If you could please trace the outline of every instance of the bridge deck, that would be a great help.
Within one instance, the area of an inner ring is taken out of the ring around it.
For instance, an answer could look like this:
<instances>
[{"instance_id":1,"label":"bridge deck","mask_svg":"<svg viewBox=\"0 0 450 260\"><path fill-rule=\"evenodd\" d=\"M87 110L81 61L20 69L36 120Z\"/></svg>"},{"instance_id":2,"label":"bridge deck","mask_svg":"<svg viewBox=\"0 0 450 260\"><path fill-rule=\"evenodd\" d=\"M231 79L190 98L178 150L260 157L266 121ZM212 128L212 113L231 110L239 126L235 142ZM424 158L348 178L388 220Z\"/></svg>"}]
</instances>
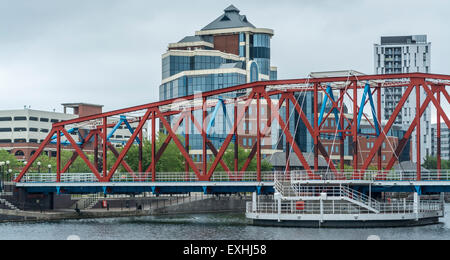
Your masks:
<instances>
[{"instance_id":1,"label":"bridge deck","mask_svg":"<svg viewBox=\"0 0 450 260\"><path fill-rule=\"evenodd\" d=\"M186 176L185 173L160 173L154 180L149 176L137 173L132 174L128 173L119 174L113 178L111 182L99 182L92 173L73 173L63 174L57 183L56 174L29 174L23 178L21 182L16 183L16 187L23 188L30 192L51 192L74 193L105 192L118 193L122 192L131 193L147 192L160 193L179 193L194 192L217 193L253 192L264 193L273 193L275 182L279 180L285 180L302 185L347 185L362 191L383 192L412 192L417 191L425 193L450 192L450 171L431 172L427 175L423 175L421 180L416 180L413 172L392 172L387 173L373 172L367 172L360 176L347 173L330 174L318 173L313 177L304 171L296 171L287 175L283 173L265 173L261 175L261 180L257 180L256 174L248 173L240 175L229 176L225 174L220 174L208 181L197 181L195 176L191 175Z\"/></svg>"}]
</instances>

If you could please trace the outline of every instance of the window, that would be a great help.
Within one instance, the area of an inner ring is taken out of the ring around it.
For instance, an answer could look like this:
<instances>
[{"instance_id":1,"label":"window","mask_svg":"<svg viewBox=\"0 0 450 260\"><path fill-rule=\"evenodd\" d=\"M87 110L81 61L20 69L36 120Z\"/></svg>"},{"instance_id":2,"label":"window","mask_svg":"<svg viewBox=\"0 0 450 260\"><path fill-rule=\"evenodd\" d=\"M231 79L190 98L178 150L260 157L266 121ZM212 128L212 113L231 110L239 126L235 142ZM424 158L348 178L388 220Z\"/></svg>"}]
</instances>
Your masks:
<instances>
[{"instance_id":1,"label":"window","mask_svg":"<svg viewBox=\"0 0 450 260\"><path fill-rule=\"evenodd\" d=\"M41 129L40 132L44 133L48 133L50 131L47 129Z\"/></svg>"},{"instance_id":2,"label":"window","mask_svg":"<svg viewBox=\"0 0 450 260\"><path fill-rule=\"evenodd\" d=\"M248 140L248 146L251 147L252 145L252 140L250 137Z\"/></svg>"},{"instance_id":3,"label":"window","mask_svg":"<svg viewBox=\"0 0 450 260\"><path fill-rule=\"evenodd\" d=\"M0 139L0 143L12 143L12 140L10 139Z\"/></svg>"},{"instance_id":4,"label":"window","mask_svg":"<svg viewBox=\"0 0 450 260\"><path fill-rule=\"evenodd\" d=\"M14 128L14 131L17 132L25 132L28 130L25 128Z\"/></svg>"},{"instance_id":5,"label":"window","mask_svg":"<svg viewBox=\"0 0 450 260\"><path fill-rule=\"evenodd\" d=\"M14 143L26 143L26 139L14 139Z\"/></svg>"},{"instance_id":6,"label":"window","mask_svg":"<svg viewBox=\"0 0 450 260\"><path fill-rule=\"evenodd\" d=\"M15 156L25 156L24 152L21 150L19 150L15 152Z\"/></svg>"},{"instance_id":7,"label":"window","mask_svg":"<svg viewBox=\"0 0 450 260\"><path fill-rule=\"evenodd\" d=\"M47 118L40 118L40 121L43 122L49 122L49 119Z\"/></svg>"},{"instance_id":8,"label":"window","mask_svg":"<svg viewBox=\"0 0 450 260\"><path fill-rule=\"evenodd\" d=\"M57 119L52 119L50 120L52 123L56 123L60 121Z\"/></svg>"},{"instance_id":9,"label":"window","mask_svg":"<svg viewBox=\"0 0 450 260\"><path fill-rule=\"evenodd\" d=\"M29 139L29 142L32 143L38 143L38 140L36 139Z\"/></svg>"},{"instance_id":10,"label":"window","mask_svg":"<svg viewBox=\"0 0 450 260\"><path fill-rule=\"evenodd\" d=\"M10 132L13 130L10 128L0 128L0 132Z\"/></svg>"},{"instance_id":11,"label":"window","mask_svg":"<svg viewBox=\"0 0 450 260\"><path fill-rule=\"evenodd\" d=\"M29 120L32 121L38 121L38 118L36 117L30 117Z\"/></svg>"},{"instance_id":12,"label":"window","mask_svg":"<svg viewBox=\"0 0 450 260\"><path fill-rule=\"evenodd\" d=\"M38 128L29 128L29 131L32 132L38 132Z\"/></svg>"},{"instance_id":13,"label":"window","mask_svg":"<svg viewBox=\"0 0 450 260\"><path fill-rule=\"evenodd\" d=\"M0 117L0 121L12 121L12 118L10 117Z\"/></svg>"},{"instance_id":14,"label":"window","mask_svg":"<svg viewBox=\"0 0 450 260\"><path fill-rule=\"evenodd\" d=\"M27 119L27 117L14 117L14 120L17 121L26 121Z\"/></svg>"}]
</instances>

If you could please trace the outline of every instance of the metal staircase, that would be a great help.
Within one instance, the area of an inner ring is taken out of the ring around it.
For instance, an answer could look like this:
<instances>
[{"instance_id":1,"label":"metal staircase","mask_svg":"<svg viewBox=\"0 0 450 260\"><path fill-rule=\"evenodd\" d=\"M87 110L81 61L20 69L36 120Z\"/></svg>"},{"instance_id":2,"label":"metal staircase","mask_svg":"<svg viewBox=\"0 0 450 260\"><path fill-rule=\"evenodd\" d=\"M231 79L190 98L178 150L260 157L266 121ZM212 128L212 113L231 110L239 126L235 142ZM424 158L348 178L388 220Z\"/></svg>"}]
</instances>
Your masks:
<instances>
[{"instance_id":1,"label":"metal staircase","mask_svg":"<svg viewBox=\"0 0 450 260\"><path fill-rule=\"evenodd\" d=\"M0 198L0 204L2 204L9 208L9 209L18 211L19 209L11 203L5 199Z\"/></svg>"},{"instance_id":2,"label":"metal staircase","mask_svg":"<svg viewBox=\"0 0 450 260\"><path fill-rule=\"evenodd\" d=\"M296 201L315 201L319 200L334 201L346 201L355 206L361 207L377 214L380 213L381 209L380 203L364 194L343 185L335 185L333 186L329 185L317 186L301 185L297 183L293 183L287 180L275 180L275 191L280 194L281 200Z\"/></svg>"}]
</instances>

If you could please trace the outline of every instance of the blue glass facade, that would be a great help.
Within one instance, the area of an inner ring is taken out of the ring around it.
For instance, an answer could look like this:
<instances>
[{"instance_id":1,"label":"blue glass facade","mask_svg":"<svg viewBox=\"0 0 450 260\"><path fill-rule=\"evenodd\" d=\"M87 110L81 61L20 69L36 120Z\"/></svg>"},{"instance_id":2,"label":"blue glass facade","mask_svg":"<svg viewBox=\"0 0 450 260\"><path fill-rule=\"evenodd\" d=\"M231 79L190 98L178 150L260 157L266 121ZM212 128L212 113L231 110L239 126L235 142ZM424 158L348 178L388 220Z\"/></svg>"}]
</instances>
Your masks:
<instances>
[{"instance_id":1,"label":"blue glass facade","mask_svg":"<svg viewBox=\"0 0 450 260\"><path fill-rule=\"evenodd\" d=\"M270 73L270 80L277 80L278 76L278 74L277 70L271 70Z\"/></svg>"},{"instance_id":2,"label":"blue glass facade","mask_svg":"<svg viewBox=\"0 0 450 260\"><path fill-rule=\"evenodd\" d=\"M239 56L242 57L246 57L246 48L245 44L246 40L246 37L244 33L240 33L239 36Z\"/></svg>"},{"instance_id":3,"label":"blue glass facade","mask_svg":"<svg viewBox=\"0 0 450 260\"><path fill-rule=\"evenodd\" d=\"M184 96L192 95L199 92L205 92L220 89L226 88L237 85L245 84L247 79L245 74L233 73L220 73L218 74L213 74L190 76L183 76L164 84L160 85L160 100L165 100L169 99L180 98Z\"/></svg>"},{"instance_id":4,"label":"blue glass facade","mask_svg":"<svg viewBox=\"0 0 450 260\"><path fill-rule=\"evenodd\" d=\"M270 35L264 34L255 34L251 36L250 45L250 59L256 61L258 65L261 74L270 76Z\"/></svg>"},{"instance_id":5,"label":"blue glass facade","mask_svg":"<svg viewBox=\"0 0 450 260\"><path fill-rule=\"evenodd\" d=\"M250 24L245 16L241 16L236 8L227 8L224 14L204 28L194 36L188 36L179 42L169 45L169 50L162 60L162 75L163 83L159 88L159 94L160 100L176 99L195 94L217 90L260 80L277 80L277 71L270 71L270 42L274 32L269 29L258 29ZM214 125L208 138L212 141L215 147L220 147L230 129L226 121L226 116L221 108L217 114ZM191 150L201 150L203 146L203 139L200 132L191 124L190 145ZM200 123L202 120L202 111L195 111L194 116ZM245 142L249 145L254 144L253 136L247 135ZM234 107L232 106L228 109L228 116L233 114ZM208 115L212 112L214 108L210 108ZM234 96L220 95L225 98ZM250 28L245 31L241 28ZM208 44L200 44L202 41ZM181 74L183 72L190 72Z\"/></svg>"},{"instance_id":6,"label":"blue glass facade","mask_svg":"<svg viewBox=\"0 0 450 260\"><path fill-rule=\"evenodd\" d=\"M245 64L239 60L225 59L219 56L172 56L172 55L162 59L162 78L165 79L172 76L184 71L203 70L214 69L218 69L221 65L225 64L234 63L239 63L237 66L242 69L245 69Z\"/></svg>"}]
</instances>

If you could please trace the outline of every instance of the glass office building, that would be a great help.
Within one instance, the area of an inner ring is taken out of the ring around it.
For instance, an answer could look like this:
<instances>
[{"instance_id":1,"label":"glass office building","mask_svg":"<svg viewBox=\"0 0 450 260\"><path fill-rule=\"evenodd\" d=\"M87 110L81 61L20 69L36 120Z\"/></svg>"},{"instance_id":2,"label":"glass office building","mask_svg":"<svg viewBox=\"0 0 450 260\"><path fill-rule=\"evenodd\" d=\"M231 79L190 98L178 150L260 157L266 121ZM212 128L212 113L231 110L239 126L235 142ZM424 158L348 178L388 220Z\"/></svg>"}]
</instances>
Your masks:
<instances>
[{"instance_id":1,"label":"glass office building","mask_svg":"<svg viewBox=\"0 0 450 260\"><path fill-rule=\"evenodd\" d=\"M192 36L188 36L176 43L169 44L167 52L162 55L162 83L159 88L160 100L178 99L190 95L221 89L252 82L277 79L277 67L271 66L270 43L274 33L271 29L257 28L249 22L246 16L241 14L237 8L232 5L225 9L222 15ZM216 117L216 121L209 138L217 148L225 138L229 128L223 118L224 112L221 108ZM190 147L191 153L195 153L195 150L201 150L203 144L201 135L191 124ZM254 143L251 134L244 134L239 144L245 148L250 148ZM227 106L227 113L232 116L234 107ZM233 93L224 98L232 98L239 94ZM196 120L201 120L201 114L195 114ZM267 144L266 149L273 148ZM208 112L212 112L215 108L211 108ZM193 157L199 159L198 155Z\"/></svg>"}]
</instances>

